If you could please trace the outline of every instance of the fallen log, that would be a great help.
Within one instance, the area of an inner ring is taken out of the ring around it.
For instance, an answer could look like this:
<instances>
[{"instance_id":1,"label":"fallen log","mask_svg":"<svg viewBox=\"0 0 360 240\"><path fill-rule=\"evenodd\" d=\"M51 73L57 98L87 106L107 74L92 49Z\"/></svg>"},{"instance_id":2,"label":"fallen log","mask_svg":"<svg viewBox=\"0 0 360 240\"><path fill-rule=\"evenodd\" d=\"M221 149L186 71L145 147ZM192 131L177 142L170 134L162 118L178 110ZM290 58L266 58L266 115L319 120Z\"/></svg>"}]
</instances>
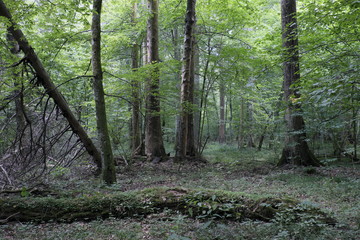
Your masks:
<instances>
[{"instance_id":1,"label":"fallen log","mask_svg":"<svg viewBox=\"0 0 360 240\"><path fill-rule=\"evenodd\" d=\"M260 198L247 194L222 191L218 190L175 188L151 188L140 190L126 192L106 194L98 194L76 198L32 197L13 197L0 199L0 225L11 221L30 222L63 222L88 221L101 218L104 219L111 217L120 218L145 216L156 213L160 213L165 210L169 212L180 213L193 218L210 219L227 219L237 221L248 219L266 221L270 221L280 214L291 213L294 221L305 214L310 217L327 224L334 224L336 221L318 208L311 206L306 206L294 199Z\"/></svg>"}]
</instances>

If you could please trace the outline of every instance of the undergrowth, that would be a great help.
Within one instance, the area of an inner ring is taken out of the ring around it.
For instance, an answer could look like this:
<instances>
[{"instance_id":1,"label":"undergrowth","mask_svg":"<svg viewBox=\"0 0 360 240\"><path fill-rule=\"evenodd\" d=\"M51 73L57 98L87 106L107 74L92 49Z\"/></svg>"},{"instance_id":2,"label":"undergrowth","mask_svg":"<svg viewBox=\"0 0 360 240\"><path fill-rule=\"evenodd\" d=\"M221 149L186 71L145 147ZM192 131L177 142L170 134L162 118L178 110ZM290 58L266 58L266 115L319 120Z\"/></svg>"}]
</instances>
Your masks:
<instances>
[{"instance_id":1,"label":"undergrowth","mask_svg":"<svg viewBox=\"0 0 360 240\"><path fill-rule=\"evenodd\" d=\"M73 197L110 193L116 191L125 191L157 186L176 186L190 188L204 188L255 194L261 197L289 197L297 199L303 202L305 207L317 206L337 218L337 225L327 225L305 215L298 218L295 223L291 220L296 214L292 212L283 212L277 215L275 219L269 222L252 221L248 220L241 222L218 220L203 220L199 218L189 218L184 215L164 212L140 218L96 220L91 222L77 222L69 224L49 223L45 224L15 223L0 226L0 239L152 239L181 240L196 239L200 240L211 239L302 239L306 240L317 239L360 239L360 166L346 159L327 162L325 167L317 168L307 168L288 166L284 168L276 168L277 152L267 150L257 151L253 149L244 149L239 151L236 146L209 144L204 152L204 157L208 160L207 164L192 162L182 164L171 162L156 164L140 162L132 162L127 166L119 166L118 173L118 183L110 187L101 185L99 180L90 177L81 179L81 174L70 174L66 169L56 172L55 181L48 183L54 196Z\"/></svg>"}]
</instances>

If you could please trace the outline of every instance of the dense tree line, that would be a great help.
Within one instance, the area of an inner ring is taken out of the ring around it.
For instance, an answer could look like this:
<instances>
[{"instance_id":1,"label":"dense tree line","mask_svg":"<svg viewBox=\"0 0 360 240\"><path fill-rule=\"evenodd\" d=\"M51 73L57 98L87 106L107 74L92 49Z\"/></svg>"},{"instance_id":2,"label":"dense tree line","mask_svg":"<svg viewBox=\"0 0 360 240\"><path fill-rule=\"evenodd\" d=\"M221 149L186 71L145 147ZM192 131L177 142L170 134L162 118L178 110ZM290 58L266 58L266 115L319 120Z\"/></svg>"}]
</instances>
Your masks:
<instances>
[{"instance_id":1,"label":"dense tree line","mask_svg":"<svg viewBox=\"0 0 360 240\"><path fill-rule=\"evenodd\" d=\"M19 0L2 0L0 5L1 25L0 31L1 51L0 130L1 186L15 185L17 181L36 179L58 166L68 166L84 155L84 150L92 156L106 183L116 182L114 156L120 156L126 162L143 155L150 161L157 162L173 157L180 161L184 160L199 161L208 141L217 141L222 144L237 144L240 152L245 148L270 148L279 153L279 165L288 164L320 166L322 156L349 157L356 162L359 131L359 30L359 2L354 0L297 1L293 0L272 1L158 0L110 0L106 1L70 0L35 1Z\"/></svg>"}]
</instances>

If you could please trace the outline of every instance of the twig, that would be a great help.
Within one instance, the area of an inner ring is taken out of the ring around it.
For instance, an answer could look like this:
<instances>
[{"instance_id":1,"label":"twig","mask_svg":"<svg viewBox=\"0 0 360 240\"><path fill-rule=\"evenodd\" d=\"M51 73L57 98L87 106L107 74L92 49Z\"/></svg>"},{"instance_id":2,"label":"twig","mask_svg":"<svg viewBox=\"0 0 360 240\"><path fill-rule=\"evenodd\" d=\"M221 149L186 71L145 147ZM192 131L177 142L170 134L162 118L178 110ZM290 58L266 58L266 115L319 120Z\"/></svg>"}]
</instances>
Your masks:
<instances>
[{"instance_id":1,"label":"twig","mask_svg":"<svg viewBox=\"0 0 360 240\"><path fill-rule=\"evenodd\" d=\"M5 177L6 177L8 182L9 182L10 185L12 185L11 179L10 179L8 174L6 170L4 169L2 165L0 165L0 167L4 173Z\"/></svg>"},{"instance_id":2,"label":"twig","mask_svg":"<svg viewBox=\"0 0 360 240\"><path fill-rule=\"evenodd\" d=\"M19 212L17 212L7 217L6 219L0 220L0 224L4 224L8 222L9 219L21 213Z\"/></svg>"}]
</instances>

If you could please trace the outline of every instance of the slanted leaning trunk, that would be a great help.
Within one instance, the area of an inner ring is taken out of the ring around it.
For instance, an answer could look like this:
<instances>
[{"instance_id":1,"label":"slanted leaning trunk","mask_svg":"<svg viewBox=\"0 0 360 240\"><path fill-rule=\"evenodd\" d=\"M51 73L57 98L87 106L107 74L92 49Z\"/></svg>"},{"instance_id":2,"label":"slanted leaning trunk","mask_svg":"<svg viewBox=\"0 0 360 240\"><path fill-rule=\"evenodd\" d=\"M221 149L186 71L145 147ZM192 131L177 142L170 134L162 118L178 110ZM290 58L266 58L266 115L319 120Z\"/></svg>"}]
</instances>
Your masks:
<instances>
[{"instance_id":1,"label":"slanted leaning trunk","mask_svg":"<svg viewBox=\"0 0 360 240\"><path fill-rule=\"evenodd\" d=\"M63 96L58 89L51 80L51 79L48 73L45 69L41 61L38 57L34 50L31 46L17 23L14 22L11 15L4 2L0 0L0 16L4 17L8 19L10 25L8 29L18 43L21 49L25 55L25 60L29 62L34 69L37 77L38 82L46 89L46 93L53 99L55 103L59 108L71 127L73 132L77 134L84 145L88 153L93 157L98 169L101 169L101 157L100 153L95 146L92 141L89 137L84 129L74 115Z\"/></svg>"}]
</instances>

